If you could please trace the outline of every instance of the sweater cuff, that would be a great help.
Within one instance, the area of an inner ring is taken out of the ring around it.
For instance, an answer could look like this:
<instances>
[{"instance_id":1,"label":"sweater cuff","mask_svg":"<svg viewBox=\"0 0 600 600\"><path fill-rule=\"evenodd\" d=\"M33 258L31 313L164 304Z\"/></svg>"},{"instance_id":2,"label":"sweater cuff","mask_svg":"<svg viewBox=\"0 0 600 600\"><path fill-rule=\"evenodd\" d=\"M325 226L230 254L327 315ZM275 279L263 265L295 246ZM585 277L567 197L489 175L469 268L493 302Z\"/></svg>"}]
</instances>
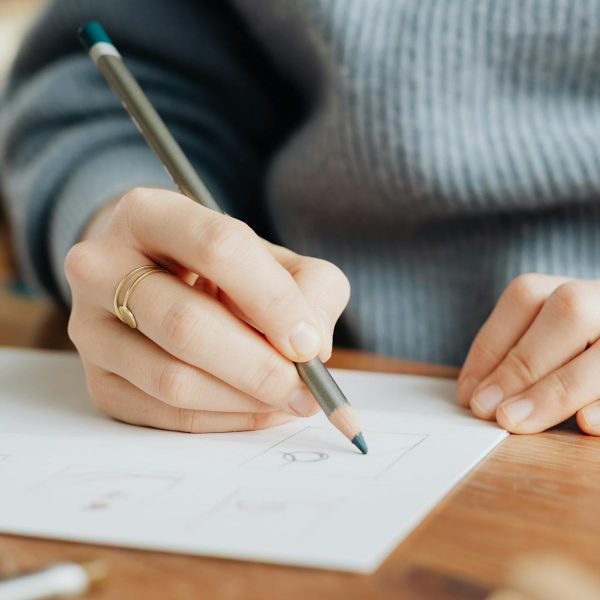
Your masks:
<instances>
[{"instance_id":1,"label":"sweater cuff","mask_svg":"<svg viewBox=\"0 0 600 600\"><path fill-rule=\"evenodd\" d=\"M71 303L71 294L64 272L64 260L71 247L79 241L83 232L93 217L107 202L137 186L174 188L174 184L150 149L143 145L129 144L113 148L108 148L94 154L84 161L65 184L56 202L51 219L49 231L49 246L51 263L54 276L61 298L69 307Z\"/></svg>"}]
</instances>

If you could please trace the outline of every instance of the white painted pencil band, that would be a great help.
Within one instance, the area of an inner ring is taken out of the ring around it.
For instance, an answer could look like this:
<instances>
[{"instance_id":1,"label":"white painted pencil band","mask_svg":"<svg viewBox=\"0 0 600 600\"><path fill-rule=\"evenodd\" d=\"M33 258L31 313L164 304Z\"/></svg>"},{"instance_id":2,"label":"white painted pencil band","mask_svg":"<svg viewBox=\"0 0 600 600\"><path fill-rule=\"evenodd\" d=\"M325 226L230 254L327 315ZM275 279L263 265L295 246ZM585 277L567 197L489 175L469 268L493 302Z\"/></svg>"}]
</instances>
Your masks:
<instances>
[{"instance_id":1,"label":"white painted pencil band","mask_svg":"<svg viewBox=\"0 0 600 600\"><path fill-rule=\"evenodd\" d=\"M92 46L89 51L90 56L94 62L94 63L98 64L98 60L102 57L107 56L112 56L117 58L121 58L120 54L113 44L105 42L98 42Z\"/></svg>"}]
</instances>

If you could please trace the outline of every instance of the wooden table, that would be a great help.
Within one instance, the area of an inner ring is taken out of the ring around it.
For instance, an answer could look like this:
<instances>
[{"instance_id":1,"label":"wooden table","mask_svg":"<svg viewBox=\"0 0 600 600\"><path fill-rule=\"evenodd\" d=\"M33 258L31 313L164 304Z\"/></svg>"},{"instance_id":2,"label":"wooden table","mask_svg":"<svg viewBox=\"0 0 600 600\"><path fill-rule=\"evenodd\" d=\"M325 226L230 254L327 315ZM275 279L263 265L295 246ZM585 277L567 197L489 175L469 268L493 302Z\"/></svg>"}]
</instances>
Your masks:
<instances>
[{"instance_id":1,"label":"wooden table","mask_svg":"<svg viewBox=\"0 0 600 600\"><path fill-rule=\"evenodd\" d=\"M0 571L5 573L66 558L82 560L99 557L107 560L111 573L105 586L87 597L100 599L127 600L142 598L149 600L205 598L219 600L284 598L290 600L330 598L359 599L481 599L502 579L507 562L521 552L559 550L600 570L600 440L580 434L572 424L536 436L511 436L469 474L405 540L374 575L364 576L114 548L0 535ZM6 290L0 293L0 343L24 346L69 348L65 333L66 317L46 302L17 297ZM452 377L456 371L449 367L426 365L337 349L330 364L337 367ZM9 277L9 267L0 250L0 284Z\"/></svg>"}]
</instances>

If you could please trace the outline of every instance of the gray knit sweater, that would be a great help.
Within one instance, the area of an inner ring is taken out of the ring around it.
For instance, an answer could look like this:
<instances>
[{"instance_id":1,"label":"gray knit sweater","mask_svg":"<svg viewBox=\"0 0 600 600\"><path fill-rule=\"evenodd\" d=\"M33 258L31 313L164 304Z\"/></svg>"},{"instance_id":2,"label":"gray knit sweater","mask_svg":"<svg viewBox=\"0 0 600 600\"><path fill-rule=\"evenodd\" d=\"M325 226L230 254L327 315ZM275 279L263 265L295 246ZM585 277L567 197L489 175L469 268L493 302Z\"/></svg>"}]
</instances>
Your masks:
<instances>
[{"instance_id":1,"label":"gray knit sweater","mask_svg":"<svg viewBox=\"0 0 600 600\"><path fill-rule=\"evenodd\" d=\"M135 185L168 185L164 173L75 39L75 29L89 18L99 18L219 201L259 230L298 251L332 260L348 274L354 291L343 321L350 342L367 350L438 362L460 363L472 337L508 282L520 273L530 271L600 279L600 0L211 0L58 0L52 2L26 41L17 60L2 103L0 139L1 181L24 272L55 296L69 297L61 267L65 255L94 211L114 195Z\"/></svg>"}]
</instances>

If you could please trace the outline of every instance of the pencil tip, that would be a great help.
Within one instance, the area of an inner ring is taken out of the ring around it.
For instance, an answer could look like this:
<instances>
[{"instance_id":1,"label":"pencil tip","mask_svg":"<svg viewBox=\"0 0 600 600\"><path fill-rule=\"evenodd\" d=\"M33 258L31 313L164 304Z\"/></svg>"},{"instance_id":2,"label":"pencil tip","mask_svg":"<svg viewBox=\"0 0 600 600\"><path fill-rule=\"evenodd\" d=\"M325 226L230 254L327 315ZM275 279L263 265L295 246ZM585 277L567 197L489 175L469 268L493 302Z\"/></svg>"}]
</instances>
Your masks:
<instances>
[{"instance_id":1,"label":"pencil tip","mask_svg":"<svg viewBox=\"0 0 600 600\"><path fill-rule=\"evenodd\" d=\"M368 452L368 448L362 433L359 433L353 437L351 441L363 454L367 454Z\"/></svg>"}]
</instances>

